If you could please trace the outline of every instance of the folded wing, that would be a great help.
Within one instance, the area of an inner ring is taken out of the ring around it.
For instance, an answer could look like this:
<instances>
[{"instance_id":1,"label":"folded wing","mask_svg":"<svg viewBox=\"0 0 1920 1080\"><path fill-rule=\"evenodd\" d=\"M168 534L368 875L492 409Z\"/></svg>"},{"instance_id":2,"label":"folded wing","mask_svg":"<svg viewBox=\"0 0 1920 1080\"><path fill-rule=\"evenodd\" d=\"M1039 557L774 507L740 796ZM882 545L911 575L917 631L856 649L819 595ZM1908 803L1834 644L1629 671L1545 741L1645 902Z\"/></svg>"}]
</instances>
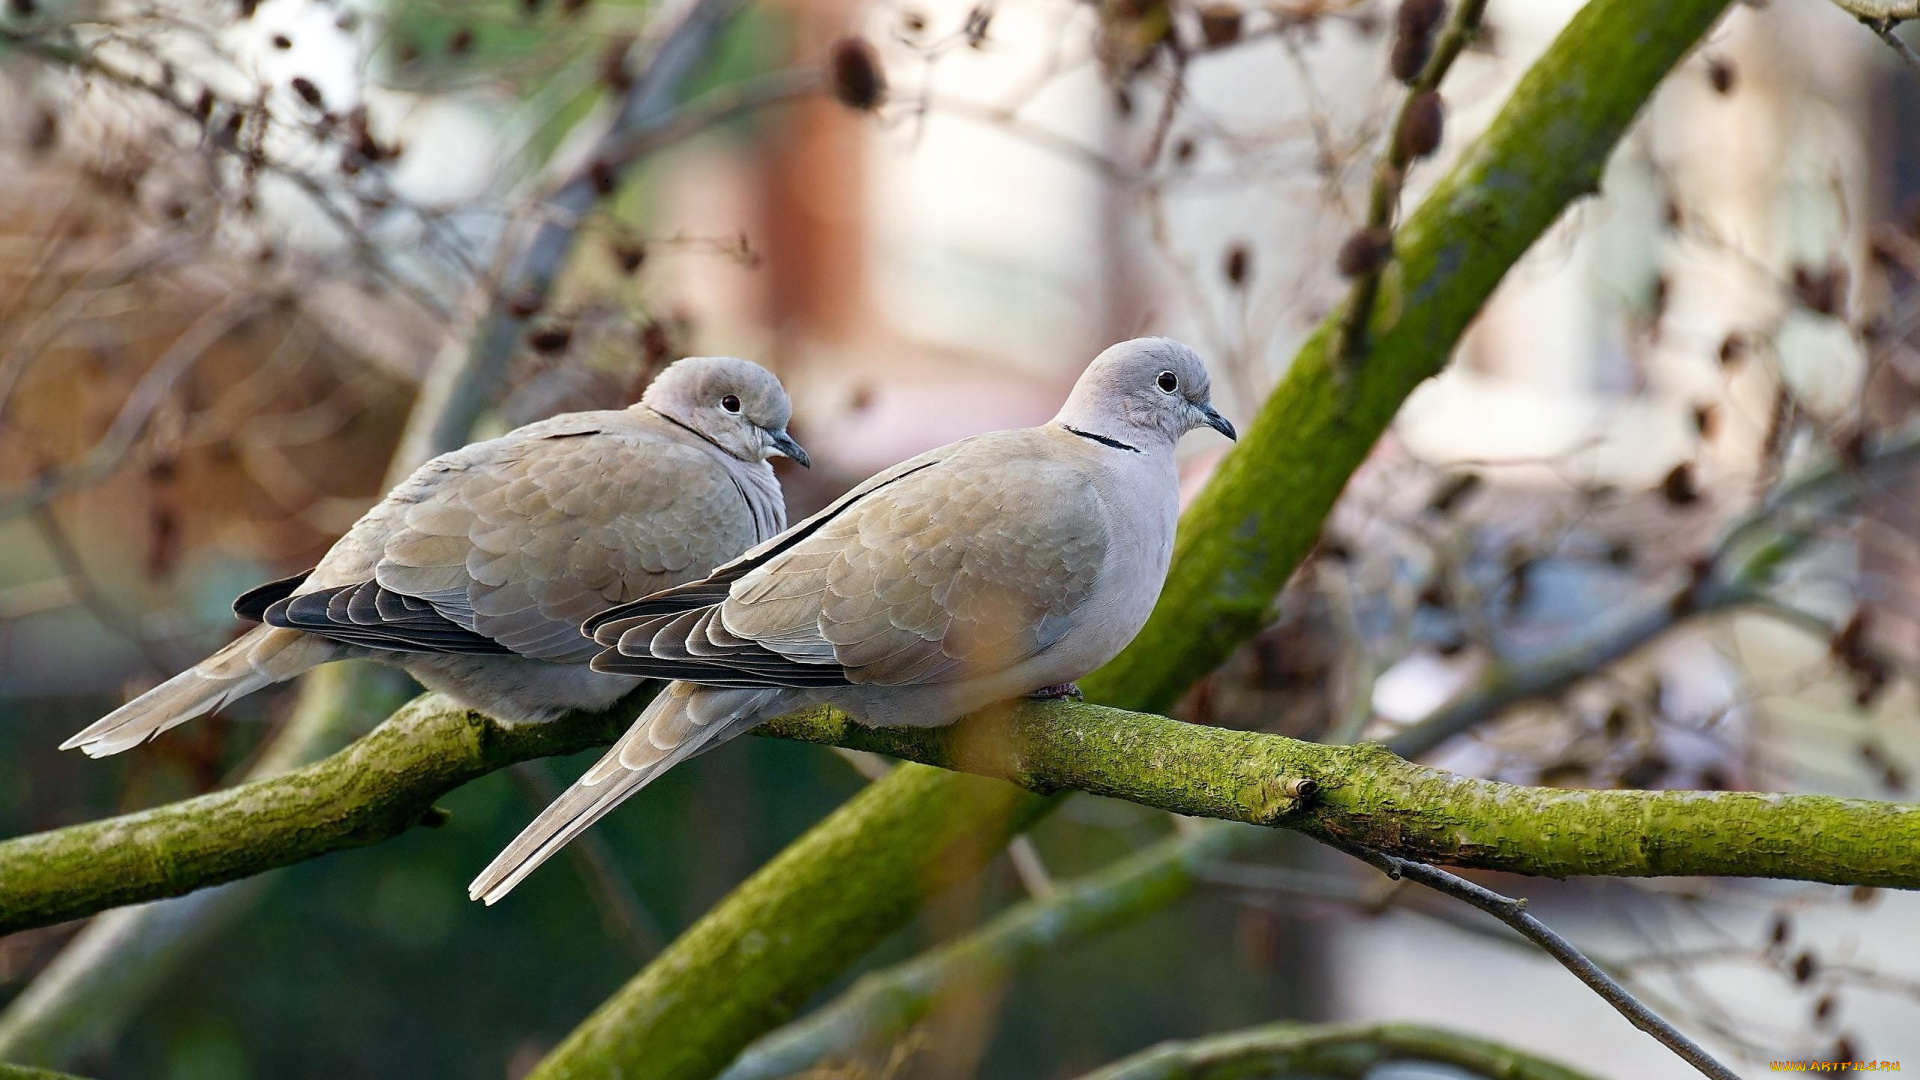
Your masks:
<instances>
[{"instance_id":1,"label":"folded wing","mask_svg":"<svg viewBox=\"0 0 1920 1080\"><path fill-rule=\"evenodd\" d=\"M746 494L709 452L671 440L575 425L477 444L416 474L368 519L370 536L338 547L359 565L337 568L323 562L305 583L273 583L242 597L267 625L295 629L346 645L413 653L513 654L561 663L583 663L599 650L579 629L582 620L606 607L679 583L757 540Z\"/></svg>"},{"instance_id":2,"label":"folded wing","mask_svg":"<svg viewBox=\"0 0 1920 1080\"><path fill-rule=\"evenodd\" d=\"M873 479L838 503L706 579L594 618L587 626L608 649L593 661L597 670L739 687L812 687L859 684L900 685L954 681L1006 668L1040 652L1064 635L1079 607L1091 596L1108 547L1108 524L1098 496L1071 467L1047 453L1042 432L998 432L946 448L943 457L915 459Z\"/></svg>"}]
</instances>

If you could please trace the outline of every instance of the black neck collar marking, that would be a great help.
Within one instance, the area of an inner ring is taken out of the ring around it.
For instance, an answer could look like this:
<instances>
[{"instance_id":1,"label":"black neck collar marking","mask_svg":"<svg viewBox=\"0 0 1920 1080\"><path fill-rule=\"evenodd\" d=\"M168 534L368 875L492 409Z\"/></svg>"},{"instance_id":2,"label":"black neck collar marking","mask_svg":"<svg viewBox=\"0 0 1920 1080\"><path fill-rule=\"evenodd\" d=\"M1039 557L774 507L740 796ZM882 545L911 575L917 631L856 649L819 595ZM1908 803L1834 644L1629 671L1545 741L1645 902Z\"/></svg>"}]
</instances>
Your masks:
<instances>
[{"instance_id":1,"label":"black neck collar marking","mask_svg":"<svg viewBox=\"0 0 1920 1080\"><path fill-rule=\"evenodd\" d=\"M659 417L685 430L713 446L727 456L736 456L729 450L710 437L687 424L655 408L648 406L649 410Z\"/></svg>"},{"instance_id":2,"label":"black neck collar marking","mask_svg":"<svg viewBox=\"0 0 1920 1080\"><path fill-rule=\"evenodd\" d=\"M1135 453L1141 452L1138 448L1113 438L1103 435L1078 429L1063 423L1063 427L1070 432L1078 436L1112 448L1124 450Z\"/></svg>"}]
</instances>

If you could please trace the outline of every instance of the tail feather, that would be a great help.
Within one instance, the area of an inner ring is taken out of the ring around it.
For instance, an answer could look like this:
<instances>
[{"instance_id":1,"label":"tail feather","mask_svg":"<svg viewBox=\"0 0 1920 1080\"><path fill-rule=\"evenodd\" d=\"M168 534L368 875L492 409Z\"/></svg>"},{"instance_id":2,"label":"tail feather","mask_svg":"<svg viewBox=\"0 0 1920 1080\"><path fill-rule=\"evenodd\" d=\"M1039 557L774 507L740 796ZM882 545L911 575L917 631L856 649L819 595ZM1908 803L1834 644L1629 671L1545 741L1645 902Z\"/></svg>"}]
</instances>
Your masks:
<instances>
[{"instance_id":1,"label":"tail feather","mask_svg":"<svg viewBox=\"0 0 1920 1080\"><path fill-rule=\"evenodd\" d=\"M191 719L215 711L244 696L273 683L284 681L334 657L332 648L324 642L295 631L258 626L194 666L117 709L62 743L60 749L80 749L90 757L103 757L129 749Z\"/></svg>"},{"instance_id":2,"label":"tail feather","mask_svg":"<svg viewBox=\"0 0 1920 1080\"><path fill-rule=\"evenodd\" d=\"M676 681L660 693L623 736L595 765L535 818L469 885L469 897L492 905L505 896L531 872L619 804L678 763L746 729L762 714L762 706L776 694L765 690L714 690Z\"/></svg>"}]
</instances>

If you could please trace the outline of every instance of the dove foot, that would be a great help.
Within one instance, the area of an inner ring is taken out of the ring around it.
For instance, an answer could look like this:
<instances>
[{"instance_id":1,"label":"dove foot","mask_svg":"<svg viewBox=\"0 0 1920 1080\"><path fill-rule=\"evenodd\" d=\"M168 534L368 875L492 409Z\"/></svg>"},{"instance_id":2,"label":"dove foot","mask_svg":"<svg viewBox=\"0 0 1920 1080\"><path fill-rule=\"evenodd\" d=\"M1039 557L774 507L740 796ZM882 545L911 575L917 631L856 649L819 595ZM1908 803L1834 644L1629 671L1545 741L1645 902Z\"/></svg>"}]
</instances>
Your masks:
<instances>
[{"instance_id":1,"label":"dove foot","mask_svg":"<svg viewBox=\"0 0 1920 1080\"><path fill-rule=\"evenodd\" d=\"M1027 696L1031 700L1049 700L1068 699L1076 701L1084 701L1084 695L1076 683L1068 682L1041 688L1032 692Z\"/></svg>"}]
</instances>

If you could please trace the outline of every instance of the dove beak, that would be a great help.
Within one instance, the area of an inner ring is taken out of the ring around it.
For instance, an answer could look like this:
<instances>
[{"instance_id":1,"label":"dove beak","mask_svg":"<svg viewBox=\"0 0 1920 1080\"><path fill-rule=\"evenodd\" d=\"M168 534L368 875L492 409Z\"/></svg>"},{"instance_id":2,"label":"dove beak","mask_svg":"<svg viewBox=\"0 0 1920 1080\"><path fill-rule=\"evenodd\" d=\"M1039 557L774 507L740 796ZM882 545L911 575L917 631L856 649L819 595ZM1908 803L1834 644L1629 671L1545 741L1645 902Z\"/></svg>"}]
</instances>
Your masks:
<instances>
[{"instance_id":1,"label":"dove beak","mask_svg":"<svg viewBox=\"0 0 1920 1080\"><path fill-rule=\"evenodd\" d=\"M784 429L769 433L769 442L772 450L793 460L803 468L810 468L810 459L808 453Z\"/></svg>"},{"instance_id":2,"label":"dove beak","mask_svg":"<svg viewBox=\"0 0 1920 1080\"><path fill-rule=\"evenodd\" d=\"M1199 407L1206 425L1222 434L1231 441L1237 441L1237 435L1234 427L1229 421L1210 405L1204 404Z\"/></svg>"}]
</instances>

